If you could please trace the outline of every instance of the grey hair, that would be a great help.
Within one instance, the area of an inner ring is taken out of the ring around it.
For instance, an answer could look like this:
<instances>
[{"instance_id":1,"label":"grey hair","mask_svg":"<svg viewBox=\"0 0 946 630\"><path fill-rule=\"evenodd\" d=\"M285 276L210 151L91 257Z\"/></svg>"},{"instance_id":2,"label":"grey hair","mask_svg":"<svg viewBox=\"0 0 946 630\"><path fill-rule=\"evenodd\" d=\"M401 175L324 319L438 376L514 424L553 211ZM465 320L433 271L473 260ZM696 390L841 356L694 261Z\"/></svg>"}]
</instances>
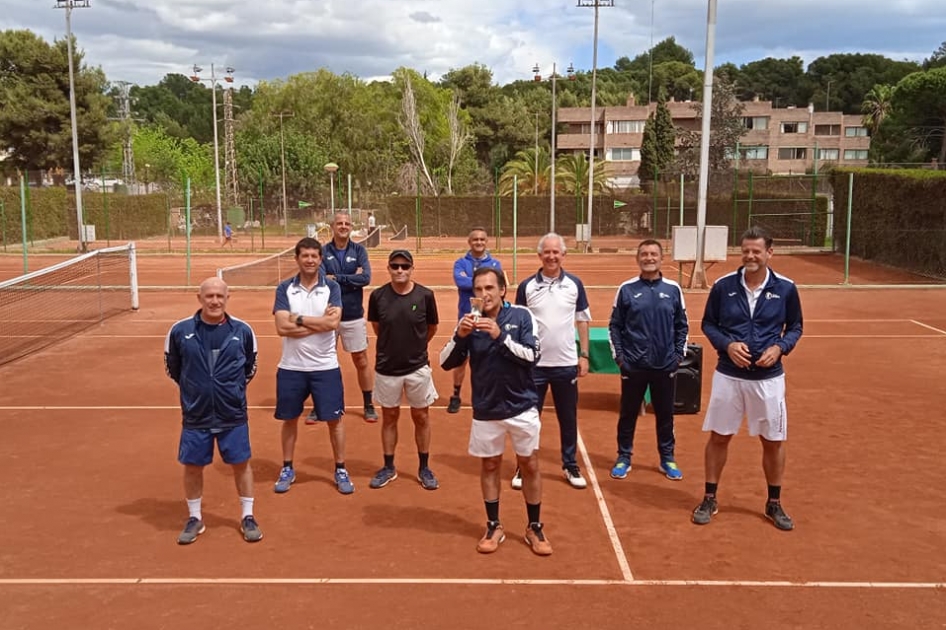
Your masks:
<instances>
[{"instance_id":1,"label":"grey hair","mask_svg":"<svg viewBox=\"0 0 946 630\"><path fill-rule=\"evenodd\" d=\"M546 240L552 238L558 239L561 245L561 250L563 254L567 252L567 247L564 238L560 235L554 232L549 232L540 238L537 249L538 253L542 253L544 246Z\"/></svg>"}]
</instances>

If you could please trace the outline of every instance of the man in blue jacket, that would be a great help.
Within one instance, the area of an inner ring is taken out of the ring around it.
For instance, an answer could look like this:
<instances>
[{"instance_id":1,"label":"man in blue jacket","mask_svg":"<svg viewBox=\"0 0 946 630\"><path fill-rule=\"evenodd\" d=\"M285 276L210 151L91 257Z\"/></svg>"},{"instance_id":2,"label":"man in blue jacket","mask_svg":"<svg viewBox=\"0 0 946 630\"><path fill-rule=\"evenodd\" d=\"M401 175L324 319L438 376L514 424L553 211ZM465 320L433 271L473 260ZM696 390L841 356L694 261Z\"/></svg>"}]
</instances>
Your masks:
<instances>
[{"instance_id":1,"label":"man in blue jacket","mask_svg":"<svg viewBox=\"0 0 946 630\"><path fill-rule=\"evenodd\" d=\"M442 368L449 371L470 358L473 417L469 445L469 454L481 458L481 485L487 516L487 530L476 547L480 553L494 553L506 537L499 516L499 501L501 489L500 470L507 434L511 439L523 480L522 490L526 503L528 518L525 541L537 555L550 555L553 549L545 534L540 518L542 490L538 453L541 424L537 406L538 400L532 370L540 356L535 319L528 309L505 302L506 282L501 270L483 267L473 273L474 293L483 301L480 314L467 313L459 322L452 338L441 352L440 359Z\"/></svg>"},{"instance_id":2,"label":"man in blue jacket","mask_svg":"<svg viewBox=\"0 0 946 630\"><path fill-rule=\"evenodd\" d=\"M674 378L679 364L683 359L689 329L682 289L677 283L661 276L662 247L658 241L649 239L639 243L637 256L640 273L622 284L616 293L609 324L609 337L614 359L621 371L621 399L617 433L618 455L610 474L614 479L624 479L631 469L634 435L639 414L646 391L649 386L656 420L657 443L661 469L670 480L680 480L683 475L675 460L674 407Z\"/></svg>"},{"instance_id":3,"label":"man in blue jacket","mask_svg":"<svg viewBox=\"0 0 946 630\"><path fill-rule=\"evenodd\" d=\"M492 257L487 249L488 237L485 227L473 227L468 236L469 251L462 257L455 261L453 272L454 282L458 289L458 321L462 320L465 315L471 312L471 305L470 298L474 297L473 278L475 271L480 268L493 268L502 272L500 261ZM461 399L460 394L466 370L464 361L453 370L453 393L449 400L447 413L458 413L461 406Z\"/></svg>"},{"instance_id":4,"label":"man in blue jacket","mask_svg":"<svg viewBox=\"0 0 946 630\"><path fill-rule=\"evenodd\" d=\"M323 248L322 269L326 277L340 285L342 304L341 319L337 333L343 349L350 354L357 373L358 382L363 396L364 420L368 422L378 422L378 415L372 403L373 376L367 353L368 343L364 304L364 287L371 282L371 268L366 248L351 240L352 222L348 212L336 212L331 225L333 237Z\"/></svg>"},{"instance_id":5,"label":"man in blue jacket","mask_svg":"<svg viewBox=\"0 0 946 630\"><path fill-rule=\"evenodd\" d=\"M248 426L246 387L255 374L257 365L257 342L253 331L248 324L227 314L228 288L223 280L211 276L200 284L198 298L201 308L194 316L176 322L168 332L165 342L165 364L167 375L179 385L183 420L178 459L184 466L184 485L189 517L178 539L179 544L192 544L205 529L202 517L203 468L212 462L215 443L224 462L232 466L242 508L241 531L246 542L256 542L262 539L262 533L253 515L253 475L249 463L251 455Z\"/></svg>"},{"instance_id":6,"label":"man in blue jacket","mask_svg":"<svg viewBox=\"0 0 946 630\"><path fill-rule=\"evenodd\" d=\"M781 506L780 495L786 455L787 419L784 372L781 359L792 351L802 335L803 325L802 310L797 289L793 282L770 269L768 263L773 253L771 237L760 227L752 227L742 235L741 246L743 267L723 277L714 284L708 298L701 329L718 353L717 368L713 375L712 390L703 427L710 435L705 448L705 496L690 518L696 524L708 524L718 511L717 496L718 483L726 461L730 441L746 417L750 436L759 436L763 449L763 468L768 486L768 499L763 513L779 530L792 531L794 523Z\"/></svg>"}]
</instances>

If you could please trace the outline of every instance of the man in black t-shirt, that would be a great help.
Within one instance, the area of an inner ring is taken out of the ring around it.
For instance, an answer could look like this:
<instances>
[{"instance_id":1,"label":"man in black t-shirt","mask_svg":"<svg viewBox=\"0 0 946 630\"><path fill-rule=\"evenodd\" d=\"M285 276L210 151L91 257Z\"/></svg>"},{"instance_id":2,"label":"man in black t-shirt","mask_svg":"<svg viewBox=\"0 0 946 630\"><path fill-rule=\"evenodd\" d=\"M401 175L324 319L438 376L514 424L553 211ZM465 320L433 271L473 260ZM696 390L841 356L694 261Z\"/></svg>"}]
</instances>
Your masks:
<instances>
[{"instance_id":1,"label":"man in black t-shirt","mask_svg":"<svg viewBox=\"0 0 946 630\"><path fill-rule=\"evenodd\" d=\"M389 257L388 270L392 281L370 293L368 309L368 320L377 336L374 399L382 408L382 442L384 454L384 465L370 481L370 488L381 488L397 478L394 457L398 436L397 431L402 395L406 396L415 428L414 434L419 456L418 481L426 490L435 490L440 486L429 466L430 425L429 420L429 405L439 397L434 387L428 356L428 343L436 333L439 320L435 297L431 290L412 281L413 259L408 250L393 250Z\"/></svg>"}]
</instances>

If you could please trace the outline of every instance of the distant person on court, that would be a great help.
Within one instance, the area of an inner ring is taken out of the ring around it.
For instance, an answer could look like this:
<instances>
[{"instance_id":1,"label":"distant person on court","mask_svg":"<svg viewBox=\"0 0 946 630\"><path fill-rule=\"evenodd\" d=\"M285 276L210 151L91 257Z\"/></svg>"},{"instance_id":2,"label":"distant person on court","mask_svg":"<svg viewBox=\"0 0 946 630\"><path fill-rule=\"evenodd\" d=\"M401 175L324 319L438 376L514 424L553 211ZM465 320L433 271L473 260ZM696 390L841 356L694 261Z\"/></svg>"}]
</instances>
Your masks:
<instances>
[{"instance_id":1,"label":"distant person on court","mask_svg":"<svg viewBox=\"0 0 946 630\"><path fill-rule=\"evenodd\" d=\"M455 261L453 272L454 282L458 289L458 321L471 311L470 298L474 297L473 282L473 275L478 268L493 268L502 272L500 261L492 257L487 249L488 237L485 227L475 227L470 230L468 237L469 251L462 257ZM461 406L461 390L466 371L466 362L464 361L453 370L453 393L449 400L447 413L458 413Z\"/></svg>"},{"instance_id":2,"label":"distant person on court","mask_svg":"<svg viewBox=\"0 0 946 630\"><path fill-rule=\"evenodd\" d=\"M561 267L566 254L564 239L556 233L548 233L538 241L538 256L542 265L537 272L519 285L515 302L530 309L537 322L541 356L534 371L534 378L538 396L538 410L542 411L546 394L550 387L560 431L562 466L565 479L574 488L585 488L587 484L577 463L577 436L578 378L586 376L589 370L589 324L591 316L588 300L582 281ZM518 469L511 484L514 489L522 489L522 478ZM581 348L576 348L576 328Z\"/></svg>"},{"instance_id":3,"label":"distant person on court","mask_svg":"<svg viewBox=\"0 0 946 630\"><path fill-rule=\"evenodd\" d=\"M305 423L326 423L335 461L334 480L338 491L343 494L353 494L354 486L345 465L345 431L341 419L345 411L343 385L337 354L335 334L341 318L342 300L339 285L322 274L322 246L316 239L306 237L295 245L295 258L299 271L297 275L281 283L276 289L273 313L277 332L283 339L281 357L276 375L277 395L275 418L282 421L281 440L283 463L275 487L275 493L287 493L296 478L293 459L298 430L298 421L308 397L313 397L315 408Z\"/></svg>"},{"instance_id":4,"label":"distant person on court","mask_svg":"<svg viewBox=\"0 0 946 630\"><path fill-rule=\"evenodd\" d=\"M232 250L233 244L233 232L231 222L227 221L224 227L224 242L222 246L226 247L228 244Z\"/></svg>"},{"instance_id":5,"label":"distant person on court","mask_svg":"<svg viewBox=\"0 0 946 630\"><path fill-rule=\"evenodd\" d=\"M633 443L638 418L648 386L655 415L657 444L661 470L669 480L681 480L683 475L675 460L674 407L675 375L684 356L689 329L683 293L678 283L662 276L661 269L663 251L659 241L648 239L639 243L637 251L638 275L622 283L615 296L609 323L609 338L614 359L621 371L621 398L617 432L617 458L610 472L611 478L624 479L632 468Z\"/></svg>"},{"instance_id":6,"label":"distant person on court","mask_svg":"<svg viewBox=\"0 0 946 630\"><path fill-rule=\"evenodd\" d=\"M768 265L773 252L772 237L761 227L750 227L741 237L742 268L717 280L710 291L702 322L702 330L718 354L718 363L713 376L711 396L702 429L710 434L705 450L705 496L692 515L692 522L707 525L718 511L717 493L718 485L727 457L729 443L746 417L750 436L759 436L763 452L762 464L769 490L763 514L779 529L787 531L794 528L793 521L780 505L781 489L786 458L787 414L785 399L786 386L782 358L793 350L803 334L802 308L797 288L791 280L774 272Z\"/></svg>"},{"instance_id":7,"label":"distant person on court","mask_svg":"<svg viewBox=\"0 0 946 630\"><path fill-rule=\"evenodd\" d=\"M350 354L357 373L357 377L363 399L365 421L375 422L379 419L372 403L373 376L367 353L368 343L364 306L364 287L371 282L371 269L367 251L364 247L350 239L352 229L351 216L346 212L342 211L335 214L331 226L332 238L324 247L322 268L328 279L338 283L341 290L342 307L341 320L337 333L343 349Z\"/></svg>"},{"instance_id":8,"label":"distant person on court","mask_svg":"<svg viewBox=\"0 0 946 630\"><path fill-rule=\"evenodd\" d=\"M211 276L201 283L198 294L199 309L196 314L175 323L166 336L164 349L166 373L179 387L183 421L178 458L184 466L184 487L189 517L177 540L180 545L191 544L206 530L202 517L203 469L212 462L215 444L224 462L232 466L241 508L241 531L246 542L257 542L264 537L254 516L253 473L250 466L251 450L249 436L246 389L257 370L257 341L251 326L227 313L228 287L223 280Z\"/></svg>"},{"instance_id":9,"label":"distant person on court","mask_svg":"<svg viewBox=\"0 0 946 630\"><path fill-rule=\"evenodd\" d=\"M369 234L376 226L376 219L373 212L369 211L367 218L367 225Z\"/></svg>"},{"instance_id":10,"label":"distant person on court","mask_svg":"<svg viewBox=\"0 0 946 630\"><path fill-rule=\"evenodd\" d=\"M480 483L487 516L486 532L477 545L477 552L494 553L506 537L500 520L501 466L507 435L511 440L523 481L522 489L526 504L528 521L524 540L536 554L546 556L553 552L540 518L542 490L538 453L541 426L533 369L540 356L535 319L528 309L505 302L506 288L505 277L499 269L481 266L473 275L475 297L481 301L476 310L463 316L452 337L440 354L441 366L448 371L470 359L473 418L469 443L470 454L481 459Z\"/></svg>"},{"instance_id":11,"label":"distant person on court","mask_svg":"<svg viewBox=\"0 0 946 630\"><path fill-rule=\"evenodd\" d=\"M368 318L377 337L374 399L382 408L382 440L384 463L370 482L370 488L382 488L398 477L394 461L398 437L398 425L402 396L406 397L414 427L413 431L419 459L417 478L424 489L435 490L440 486L429 466L429 454L431 438L429 407L438 397L433 381L428 355L428 344L436 333L440 321L433 291L412 281L413 257L408 250L397 249L389 255L388 269L391 281L372 292L369 297Z\"/></svg>"}]
</instances>

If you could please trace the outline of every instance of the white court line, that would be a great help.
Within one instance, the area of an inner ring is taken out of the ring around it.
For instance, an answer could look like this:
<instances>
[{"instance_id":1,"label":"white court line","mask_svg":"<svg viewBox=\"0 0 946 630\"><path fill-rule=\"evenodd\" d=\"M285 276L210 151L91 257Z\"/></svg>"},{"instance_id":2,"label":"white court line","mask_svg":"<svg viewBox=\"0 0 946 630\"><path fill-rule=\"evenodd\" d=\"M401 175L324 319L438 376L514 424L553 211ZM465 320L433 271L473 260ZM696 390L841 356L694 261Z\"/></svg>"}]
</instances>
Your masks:
<instances>
[{"instance_id":1,"label":"white court line","mask_svg":"<svg viewBox=\"0 0 946 630\"><path fill-rule=\"evenodd\" d=\"M946 589L946 582L825 581L703 580L653 580L537 579L375 578L37 578L9 578L0 580L0 586L66 586L111 585L145 586L150 585L192 585L215 586L238 585L330 585L334 584L357 585L456 585L464 586L485 585L575 586L677 587L731 588L735 587L768 588L883 589L935 590Z\"/></svg>"},{"instance_id":2,"label":"white court line","mask_svg":"<svg viewBox=\"0 0 946 630\"><path fill-rule=\"evenodd\" d=\"M946 336L946 331L934 327L915 320L908 320L920 326L939 333Z\"/></svg>"},{"instance_id":3,"label":"white court line","mask_svg":"<svg viewBox=\"0 0 946 630\"><path fill-rule=\"evenodd\" d=\"M585 473L590 479L598 505L623 577L626 582L633 581L633 575L631 570L605 500L596 475L594 468L579 432L577 436L577 445L582 457L585 468Z\"/></svg>"},{"instance_id":4,"label":"white court line","mask_svg":"<svg viewBox=\"0 0 946 630\"><path fill-rule=\"evenodd\" d=\"M934 331L939 334L846 334L824 335L805 334L804 339L881 339L938 338L946 334L946 332L920 323L914 322ZM99 334L84 334L81 338L110 339L165 339L167 334L155 335L121 335ZM45 338L45 335L7 335L0 338L18 339L39 338ZM266 335L256 334L256 339L280 339L279 335ZM444 339L451 338L453 335L435 335L433 339L439 338ZM705 339L705 335L693 334L690 339L698 338ZM370 334L368 338L374 338Z\"/></svg>"}]
</instances>

